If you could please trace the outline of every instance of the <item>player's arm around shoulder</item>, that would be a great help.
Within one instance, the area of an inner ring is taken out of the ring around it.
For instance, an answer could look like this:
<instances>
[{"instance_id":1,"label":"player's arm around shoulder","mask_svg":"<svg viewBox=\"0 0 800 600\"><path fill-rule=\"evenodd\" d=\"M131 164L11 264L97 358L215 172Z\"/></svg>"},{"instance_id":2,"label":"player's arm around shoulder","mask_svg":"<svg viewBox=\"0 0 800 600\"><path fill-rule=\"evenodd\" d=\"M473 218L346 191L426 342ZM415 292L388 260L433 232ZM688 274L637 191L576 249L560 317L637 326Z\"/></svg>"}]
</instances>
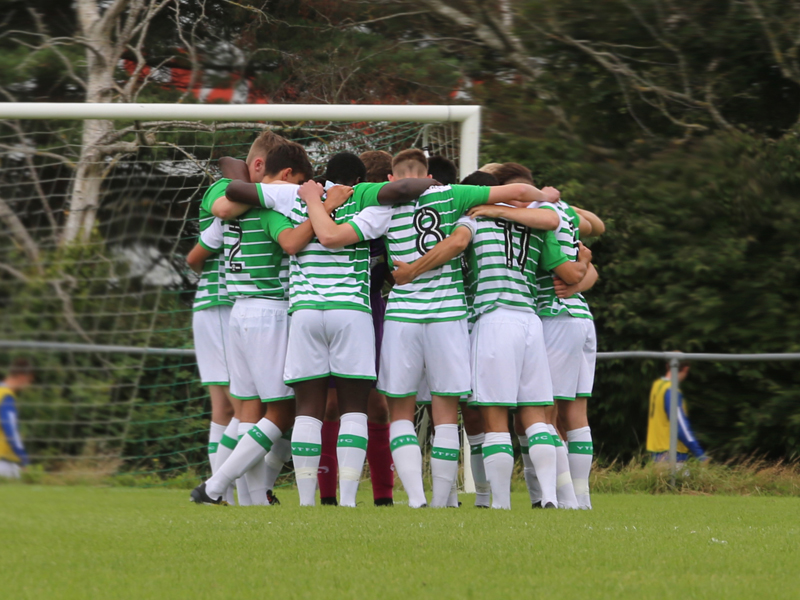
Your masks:
<instances>
[{"instance_id":1,"label":"player's arm around shoulder","mask_svg":"<svg viewBox=\"0 0 800 600\"><path fill-rule=\"evenodd\" d=\"M298 192L300 198L306 203L309 220L312 225L314 233L321 244L329 248L339 248L361 241L358 233L349 223L337 224L330 215L322 200L324 189L320 184L309 180L301 186ZM349 195L352 194L352 189L345 186L336 186L342 188L347 188L341 192Z\"/></svg>"},{"instance_id":2,"label":"player's arm around shoulder","mask_svg":"<svg viewBox=\"0 0 800 600\"><path fill-rule=\"evenodd\" d=\"M307 219L295 228L288 218L274 210L266 210L262 216L262 225L272 238L276 240L287 254L294 255L303 250L313 238L315 234L311 220ZM334 186L328 193L323 205L329 216L353 194L351 189L345 186Z\"/></svg>"},{"instance_id":3,"label":"player's arm around shoulder","mask_svg":"<svg viewBox=\"0 0 800 600\"><path fill-rule=\"evenodd\" d=\"M401 261L393 261L395 268L392 274L397 285L403 285L409 283L421 275L442 265L457 257L464 252L474 237L474 227L465 221L475 221L468 218L461 218L454 231L447 237L438 243L422 257L411 263L405 263Z\"/></svg>"},{"instance_id":4,"label":"player's arm around shoulder","mask_svg":"<svg viewBox=\"0 0 800 600\"><path fill-rule=\"evenodd\" d=\"M556 203L560 198L560 192L554 187L545 187L540 190L532 185L521 183L510 184L490 187L489 190L488 204L495 204L500 203L522 205L526 206L533 202L543 202Z\"/></svg>"},{"instance_id":5,"label":"player's arm around shoulder","mask_svg":"<svg viewBox=\"0 0 800 600\"><path fill-rule=\"evenodd\" d=\"M474 218L482 217L487 218L497 218L515 222L533 229L548 231L556 230L559 226L560 220L556 212L546 208L518 208L488 204L475 207L470 210L468 214ZM490 188L493 190L498 188Z\"/></svg>"}]
</instances>

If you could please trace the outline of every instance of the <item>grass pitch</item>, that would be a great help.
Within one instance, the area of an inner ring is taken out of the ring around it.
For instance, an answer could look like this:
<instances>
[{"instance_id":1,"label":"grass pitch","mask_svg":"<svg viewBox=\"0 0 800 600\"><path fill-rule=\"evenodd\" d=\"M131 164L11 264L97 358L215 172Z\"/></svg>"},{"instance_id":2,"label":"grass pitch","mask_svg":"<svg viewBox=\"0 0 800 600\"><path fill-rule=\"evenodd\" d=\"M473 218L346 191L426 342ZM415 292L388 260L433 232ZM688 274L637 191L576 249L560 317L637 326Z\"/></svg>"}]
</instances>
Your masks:
<instances>
[{"instance_id":1,"label":"grass pitch","mask_svg":"<svg viewBox=\"0 0 800 600\"><path fill-rule=\"evenodd\" d=\"M594 495L592 512L531 510L526 494L514 492L514 511L475 510L472 496L463 496L461 509L373 508L368 492L361 495L365 505L354 510L335 507L299 508L295 491L281 490L282 506L241 508L192 506L183 490L0 485L0 589L4 598L307 598L311 599L510 598L562 597L567 598L797 598L800 577L800 498L617 495Z\"/></svg>"}]
</instances>

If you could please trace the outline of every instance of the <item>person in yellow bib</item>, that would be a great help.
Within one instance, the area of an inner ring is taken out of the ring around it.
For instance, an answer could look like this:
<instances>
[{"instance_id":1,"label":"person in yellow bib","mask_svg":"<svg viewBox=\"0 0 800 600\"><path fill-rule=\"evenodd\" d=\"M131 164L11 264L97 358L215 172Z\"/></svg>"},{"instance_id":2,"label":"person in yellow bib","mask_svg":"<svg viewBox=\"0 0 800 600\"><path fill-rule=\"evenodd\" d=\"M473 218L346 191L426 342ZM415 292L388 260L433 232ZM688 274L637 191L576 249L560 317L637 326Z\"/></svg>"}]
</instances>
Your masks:
<instances>
[{"instance_id":1,"label":"person in yellow bib","mask_svg":"<svg viewBox=\"0 0 800 600\"><path fill-rule=\"evenodd\" d=\"M27 359L19 358L12 362L5 379L0 384L0 477L16 479L20 477L20 467L28 464L29 460L20 436L18 426L18 415L16 407L16 394L32 384L34 378L32 365Z\"/></svg>"},{"instance_id":2,"label":"person in yellow bib","mask_svg":"<svg viewBox=\"0 0 800 600\"><path fill-rule=\"evenodd\" d=\"M651 453L653 460L659 462L668 460L670 423L669 424L670 404L672 400L670 373L670 367L667 363L665 376L660 378L653 383L650 394L647 439L647 451ZM685 462L688 458L690 453L702 461L708 460L707 456L694 435L687 414L687 408L683 396L679 390L677 399L678 405L678 462ZM689 364L681 362L679 366L679 383L683 383L689 372Z\"/></svg>"}]
</instances>

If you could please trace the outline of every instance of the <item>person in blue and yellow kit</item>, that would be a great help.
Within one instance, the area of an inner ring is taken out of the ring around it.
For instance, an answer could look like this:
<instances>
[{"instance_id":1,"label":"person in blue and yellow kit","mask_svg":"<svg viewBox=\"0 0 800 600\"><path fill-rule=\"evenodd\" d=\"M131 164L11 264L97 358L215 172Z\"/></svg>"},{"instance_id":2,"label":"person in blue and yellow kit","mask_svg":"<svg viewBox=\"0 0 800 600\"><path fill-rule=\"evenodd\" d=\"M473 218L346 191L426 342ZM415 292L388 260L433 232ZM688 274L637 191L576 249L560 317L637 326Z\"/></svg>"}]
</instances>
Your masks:
<instances>
[{"instance_id":1,"label":"person in blue and yellow kit","mask_svg":"<svg viewBox=\"0 0 800 600\"><path fill-rule=\"evenodd\" d=\"M19 433L18 422L18 415L16 407L16 394L32 384L34 377L32 364L27 359L19 358L12 361L6 377L0 384L0 477L13 478L20 478L20 467L28 464L29 460Z\"/></svg>"},{"instance_id":2,"label":"person in blue and yellow kit","mask_svg":"<svg viewBox=\"0 0 800 600\"><path fill-rule=\"evenodd\" d=\"M672 399L670 375L670 365L667 363L665 376L660 378L653 383L650 394L647 439L647 449L651 454L654 461L658 462L668 460L670 426L669 422L670 406ZM677 460L684 463L688 458L690 453L701 460L708 460L705 452L695 437L687 416L687 410L683 395L678 391L678 435ZM679 383L683 383L689 372L689 364L681 362L679 366Z\"/></svg>"}]
</instances>

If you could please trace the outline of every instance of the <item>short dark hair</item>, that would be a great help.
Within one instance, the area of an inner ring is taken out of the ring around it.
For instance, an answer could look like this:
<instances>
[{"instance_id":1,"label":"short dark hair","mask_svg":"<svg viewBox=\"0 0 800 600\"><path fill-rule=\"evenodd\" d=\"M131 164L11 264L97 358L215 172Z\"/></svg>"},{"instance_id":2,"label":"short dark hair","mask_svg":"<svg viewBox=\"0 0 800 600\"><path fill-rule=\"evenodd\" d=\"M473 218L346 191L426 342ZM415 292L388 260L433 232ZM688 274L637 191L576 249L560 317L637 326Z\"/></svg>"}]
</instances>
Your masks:
<instances>
[{"instance_id":1,"label":"short dark hair","mask_svg":"<svg viewBox=\"0 0 800 600\"><path fill-rule=\"evenodd\" d=\"M518 179L523 179L528 183L533 185L533 177L531 171L521 164L512 162L503 163L503 164L492 172L502 186L510 181Z\"/></svg>"},{"instance_id":2,"label":"short dark hair","mask_svg":"<svg viewBox=\"0 0 800 600\"><path fill-rule=\"evenodd\" d=\"M428 158L428 174L443 185L451 185L458 182L458 173L455 163L443 156L436 155Z\"/></svg>"},{"instance_id":3,"label":"short dark hair","mask_svg":"<svg viewBox=\"0 0 800 600\"><path fill-rule=\"evenodd\" d=\"M419 149L411 148L402 151L395 155L392 161L392 165L393 173L400 164L407 162L417 162L425 171L427 174L428 162L424 152Z\"/></svg>"},{"instance_id":4,"label":"short dark hair","mask_svg":"<svg viewBox=\"0 0 800 600\"><path fill-rule=\"evenodd\" d=\"M12 360L7 372L7 376L34 375L35 371L33 363L29 358L19 357Z\"/></svg>"},{"instance_id":5,"label":"short dark hair","mask_svg":"<svg viewBox=\"0 0 800 600\"><path fill-rule=\"evenodd\" d=\"M366 182L380 183L388 181L388 177L392 172L392 155L385 151L378 150L374 151L367 151L361 154L360 158L364 164L366 169Z\"/></svg>"},{"instance_id":6,"label":"short dark hair","mask_svg":"<svg viewBox=\"0 0 800 600\"><path fill-rule=\"evenodd\" d=\"M342 185L352 186L361 181L365 181L367 173L366 167L361 159L355 154L348 152L340 152L332 157L327 163L324 177L330 182Z\"/></svg>"},{"instance_id":7,"label":"short dark hair","mask_svg":"<svg viewBox=\"0 0 800 600\"><path fill-rule=\"evenodd\" d=\"M304 148L300 144L286 140L272 146L267 152L265 160L265 174L270 175L274 175L287 168L291 168L294 173L302 173L306 179L312 179L314 174L312 166Z\"/></svg>"},{"instance_id":8,"label":"short dark hair","mask_svg":"<svg viewBox=\"0 0 800 600\"><path fill-rule=\"evenodd\" d=\"M485 186L497 186L499 183L496 177L490 173L478 170L465 177L461 182L462 185Z\"/></svg>"}]
</instances>

